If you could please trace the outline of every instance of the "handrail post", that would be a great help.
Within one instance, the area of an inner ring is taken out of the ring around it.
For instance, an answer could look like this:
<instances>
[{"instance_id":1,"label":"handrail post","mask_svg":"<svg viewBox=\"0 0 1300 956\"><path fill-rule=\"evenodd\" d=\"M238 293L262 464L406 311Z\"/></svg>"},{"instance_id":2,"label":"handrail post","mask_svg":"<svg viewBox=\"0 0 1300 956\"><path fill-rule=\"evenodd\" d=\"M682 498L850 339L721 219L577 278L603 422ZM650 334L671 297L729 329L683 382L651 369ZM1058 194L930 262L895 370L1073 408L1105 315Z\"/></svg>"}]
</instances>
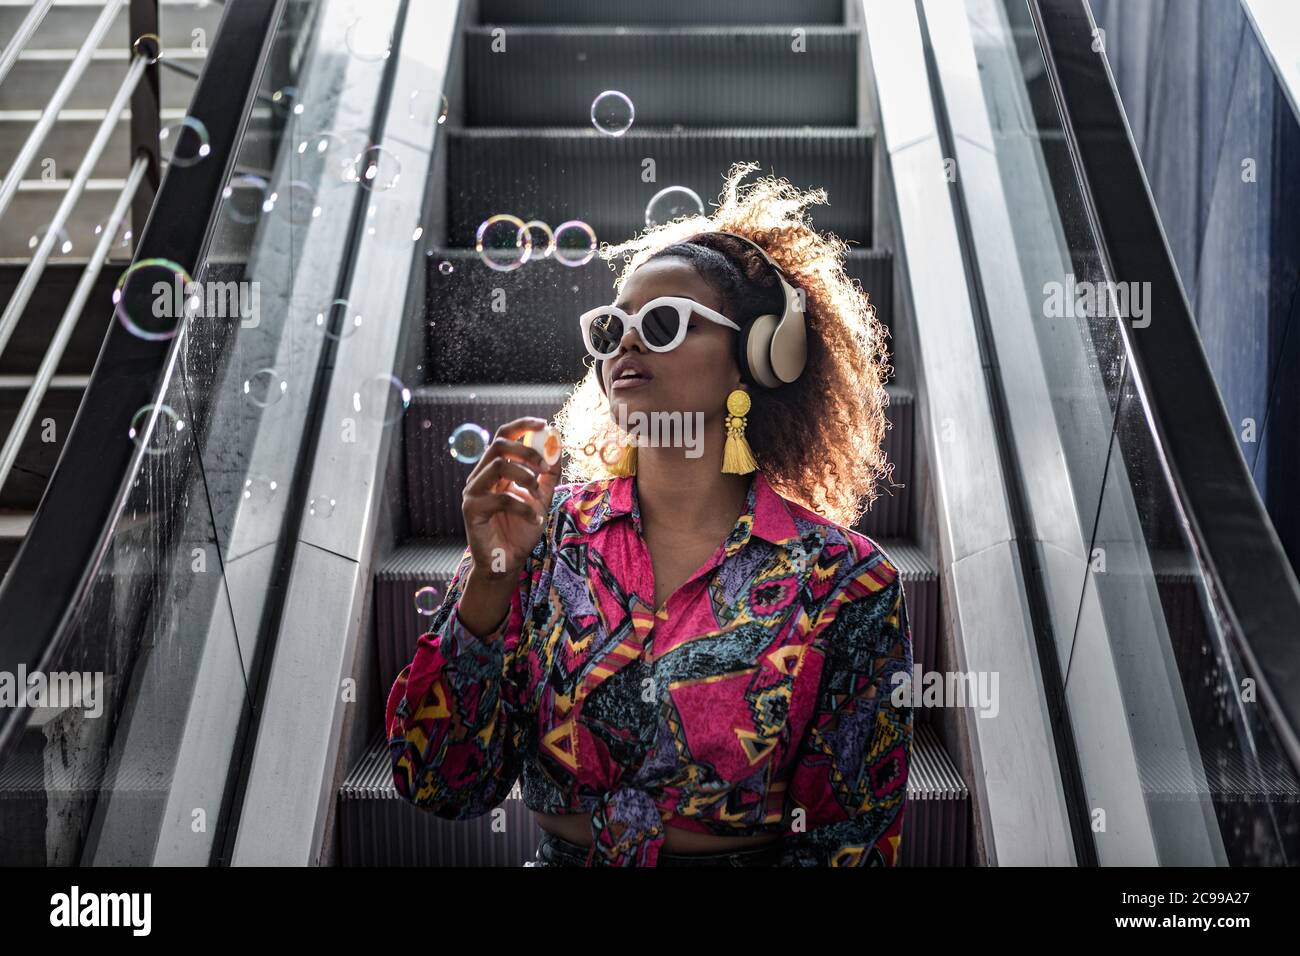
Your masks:
<instances>
[{"instance_id":1,"label":"handrail post","mask_svg":"<svg viewBox=\"0 0 1300 956\"><path fill-rule=\"evenodd\" d=\"M132 229L135 236L141 236L161 180L160 157L160 73L157 61L148 66L131 99L130 145L132 161L143 153L148 159L144 182L136 192L132 204ZM129 35L132 45L141 37L161 37L159 30L159 0L131 0L129 10ZM158 39L158 54L163 55L161 39Z\"/></svg>"}]
</instances>

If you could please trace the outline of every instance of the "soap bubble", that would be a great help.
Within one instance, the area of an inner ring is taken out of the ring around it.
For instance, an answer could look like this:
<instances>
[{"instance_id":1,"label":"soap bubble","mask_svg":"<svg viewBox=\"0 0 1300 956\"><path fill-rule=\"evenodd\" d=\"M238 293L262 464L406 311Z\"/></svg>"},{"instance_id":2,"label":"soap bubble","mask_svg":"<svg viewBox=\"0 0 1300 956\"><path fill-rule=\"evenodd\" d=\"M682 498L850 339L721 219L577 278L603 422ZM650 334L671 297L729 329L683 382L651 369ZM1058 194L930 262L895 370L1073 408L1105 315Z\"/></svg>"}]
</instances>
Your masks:
<instances>
[{"instance_id":1,"label":"soap bubble","mask_svg":"<svg viewBox=\"0 0 1300 956\"><path fill-rule=\"evenodd\" d=\"M466 423L457 427L449 437L448 441L453 459L463 464L473 465L481 459L491 441L489 433L479 425L472 423Z\"/></svg>"},{"instance_id":2,"label":"soap bubble","mask_svg":"<svg viewBox=\"0 0 1300 956\"><path fill-rule=\"evenodd\" d=\"M401 167L396 155L391 151L379 146L370 146L356 156L350 169L344 175L345 181L354 182L372 191L385 191L396 186L400 178Z\"/></svg>"},{"instance_id":3,"label":"soap bubble","mask_svg":"<svg viewBox=\"0 0 1300 956\"><path fill-rule=\"evenodd\" d=\"M365 380L354 392L352 398L352 411L365 416L372 421L381 422L386 427L400 420L408 408L411 400L411 391L395 376L382 373Z\"/></svg>"},{"instance_id":4,"label":"soap bubble","mask_svg":"<svg viewBox=\"0 0 1300 956\"><path fill-rule=\"evenodd\" d=\"M323 518L327 518L331 516L336 506L336 499L326 495L318 495L309 500L308 511L311 516Z\"/></svg>"},{"instance_id":5,"label":"soap bubble","mask_svg":"<svg viewBox=\"0 0 1300 956\"><path fill-rule=\"evenodd\" d=\"M591 107L591 120L594 127L600 132L610 136L621 136L627 132L633 124L635 112L632 101L624 93L614 90L601 92L594 100Z\"/></svg>"},{"instance_id":6,"label":"soap bubble","mask_svg":"<svg viewBox=\"0 0 1300 956\"><path fill-rule=\"evenodd\" d=\"M496 271L513 271L528 261L532 251L532 242L530 232L522 220L510 214L497 214L483 221L476 231L475 248L482 261Z\"/></svg>"},{"instance_id":7,"label":"soap bubble","mask_svg":"<svg viewBox=\"0 0 1300 956\"><path fill-rule=\"evenodd\" d=\"M555 233L548 224L540 220L531 220L525 224L525 228L529 230L530 238L535 249L537 247L536 242L532 235L535 230L540 230L543 235L544 243L541 254L532 257L536 259L543 259L552 255L556 247Z\"/></svg>"},{"instance_id":8,"label":"soap bubble","mask_svg":"<svg viewBox=\"0 0 1300 956\"><path fill-rule=\"evenodd\" d=\"M151 455L161 455L173 450L179 443L180 435L184 432L185 424L174 410L164 404L150 404L139 409L133 417L128 432L128 437L139 447Z\"/></svg>"},{"instance_id":9,"label":"soap bubble","mask_svg":"<svg viewBox=\"0 0 1300 956\"><path fill-rule=\"evenodd\" d=\"M55 231L55 237L52 243L50 253L51 257L67 256L73 252L73 243L67 231L61 227ZM51 232L52 224L47 224L38 228L29 238L27 244L29 250L36 250Z\"/></svg>"},{"instance_id":10,"label":"soap bubble","mask_svg":"<svg viewBox=\"0 0 1300 956\"><path fill-rule=\"evenodd\" d=\"M605 441L600 447L599 456L604 464L608 466L613 466L620 460L624 453L625 444L617 440Z\"/></svg>"},{"instance_id":11,"label":"soap bubble","mask_svg":"<svg viewBox=\"0 0 1300 956\"><path fill-rule=\"evenodd\" d=\"M363 324L362 314L353 309L347 299L336 299L324 308L316 311L312 317L312 321L315 327L329 338L337 340L349 337Z\"/></svg>"},{"instance_id":12,"label":"soap bubble","mask_svg":"<svg viewBox=\"0 0 1300 956\"><path fill-rule=\"evenodd\" d=\"M561 264L570 267L579 267L590 261L597 252L597 240L594 230L584 222L572 219L556 228L554 237L555 257Z\"/></svg>"},{"instance_id":13,"label":"soap bubble","mask_svg":"<svg viewBox=\"0 0 1300 956\"><path fill-rule=\"evenodd\" d=\"M261 502L268 502L273 499L278 488L278 484L276 480L261 476L253 475L244 480L243 499L251 499L255 498Z\"/></svg>"},{"instance_id":14,"label":"soap bubble","mask_svg":"<svg viewBox=\"0 0 1300 956\"><path fill-rule=\"evenodd\" d=\"M265 408L279 401L287 392L287 382L273 367L258 369L243 382L243 392L254 405Z\"/></svg>"},{"instance_id":15,"label":"soap bubble","mask_svg":"<svg viewBox=\"0 0 1300 956\"><path fill-rule=\"evenodd\" d=\"M355 181L357 157L367 150L369 143L369 134L362 130L321 130L302 138L295 148L296 154L304 159L316 157L321 159L323 164L323 181L335 183Z\"/></svg>"},{"instance_id":16,"label":"soap bubble","mask_svg":"<svg viewBox=\"0 0 1300 956\"><path fill-rule=\"evenodd\" d=\"M416 89L411 92L408 99L408 118L424 126L430 127L444 124L448 114L448 102L446 96L429 90Z\"/></svg>"},{"instance_id":17,"label":"soap bubble","mask_svg":"<svg viewBox=\"0 0 1300 956\"><path fill-rule=\"evenodd\" d=\"M700 196L692 189L682 186L669 186L655 194L648 203L645 212L646 227L655 227L679 218L704 214L704 204Z\"/></svg>"},{"instance_id":18,"label":"soap bubble","mask_svg":"<svg viewBox=\"0 0 1300 956\"><path fill-rule=\"evenodd\" d=\"M124 220L119 223L117 235L109 248L111 255L114 250L131 250L134 234L129 222ZM106 227L106 223L97 223L92 231L97 242Z\"/></svg>"},{"instance_id":19,"label":"soap bubble","mask_svg":"<svg viewBox=\"0 0 1300 956\"><path fill-rule=\"evenodd\" d=\"M349 50L357 59L369 62L377 62L388 58L391 52L392 34L388 23L377 17L358 17L348 25L345 35L345 43Z\"/></svg>"},{"instance_id":20,"label":"soap bubble","mask_svg":"<svg viewBox=\"0 0 1300 956\"><path fill-rule=\"evenodd\" d=\"M267 193L269 186L264 178L251 174L240 174L232 178L222 191L222 208L224 213L235 222L243 224L256 223L267 209Z\"/></svg>"},{"instance_id":21,"label":"soap bubble","mask_svg":"<svg viewBox=\"0 0 1300 956\"><path fill-rule=\"evenodd\" d=\"M414 600L417 613L426 616L433 616L439 608L442 599L436 587L426 585L415 592Z\"/></svg>"},{"instance_id":22,"label":"soap bubble","mask_svg":"<svg viewBox=\"0 0 1300 956\"><path fill-rule=\"evenodd\" d=\"M122 273L112 295L115 317L134 335L144 340L158 341L174 338L187 319L201 311L202 302L197 300L197 287L187 272L179 265L171 260L151 258L136 263ZM156 290L161 286L167 291L160 293Z\"/></svg>"},{"instance_id":23,"label":"soap bubble","mask_svg":"<svg viewBox=\"0 0 1300 956\"><path fill-rule=\"evenodd\" d=\"M209 133L205 125L195 117L187 116L181 120L162 128L159 134L160 149L163 161L178 167L187 167L195 165L210 154L211 150Z\"/></svg>"},{"instance_id":24,"label":"soap bubble","mask_svg":"<svg viewBox=\"0 0 1300 956\"><path fill-rule=\"evenodd\" d=\"M266 212L274 212L291 223L302 224L321 215L322 207L318 204L315 190L307 183L301 180L292 180L283 187L283 192L277 191L269 193L264 207Z\"/></svg>"}]
</instances>

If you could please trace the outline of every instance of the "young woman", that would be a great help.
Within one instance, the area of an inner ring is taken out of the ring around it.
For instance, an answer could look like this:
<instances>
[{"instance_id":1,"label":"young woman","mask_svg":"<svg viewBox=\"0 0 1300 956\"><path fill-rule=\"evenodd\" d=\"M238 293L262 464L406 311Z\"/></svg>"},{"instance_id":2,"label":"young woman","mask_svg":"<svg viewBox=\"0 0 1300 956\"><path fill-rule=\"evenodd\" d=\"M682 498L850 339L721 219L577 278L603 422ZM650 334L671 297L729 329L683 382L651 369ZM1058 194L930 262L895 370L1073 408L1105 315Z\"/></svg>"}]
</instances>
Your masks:
<instances>
[{"instance_id":1,"label":"young woman","mask_svg":"<svg viewBox=\"0 0 1300 956\"><path fill-rule=\"evenodd\" d=\"M913 718L899 684L912 672L911 634L899 571L873 540L851 529L889 469L882 455L888 366L882 329L866 296L843 272L844 244L809 227L804 207L826 199L771 178L740 188L749 166L733 168L717 213L661 226L603 254L626 257L615 304L582 315L584 342L595 361L558 416L571 478L521 439L546 422L522 418L504 425L467 479L462 502L469 544L431 629L389 693L386 718L397 790L404 798L447 819L471 819L500 804L522 773L523 797L544 832L533 865L895 865L899 861ZM703 422L702 444L663 440L667 426L652 440L641 424Z\"/></svg>"}]
</instances>

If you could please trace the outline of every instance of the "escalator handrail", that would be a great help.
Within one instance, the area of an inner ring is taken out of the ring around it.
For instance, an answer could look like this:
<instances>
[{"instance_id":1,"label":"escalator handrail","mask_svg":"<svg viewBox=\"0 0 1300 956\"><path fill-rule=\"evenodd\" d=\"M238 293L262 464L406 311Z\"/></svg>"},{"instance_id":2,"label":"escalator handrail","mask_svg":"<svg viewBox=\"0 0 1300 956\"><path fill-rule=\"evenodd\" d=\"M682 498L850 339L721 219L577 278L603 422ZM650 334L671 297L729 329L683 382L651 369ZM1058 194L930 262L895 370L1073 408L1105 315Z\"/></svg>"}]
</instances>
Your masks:
<instances>
[{"instance_id":1,"label":"escalator handrail","mask_svg":"<svg viewBox=\"0 0 1300 956\"><path fill-rule=\"evenodd\" d=\"M145 451L127 437L136 412L154 402L174 368L184 335L157 341L136 336L111 316L105 338L66 442L24 540L0 588L0 672L35 674L57 661L112 538L113 530ZM187 166L169 165L138 243L133 262L160 257L174 262L192 276L198 268L257 92L257 84L287 0L227 0L188 111L207 127L209 152L203 160ZM0 708L0 766L4 765L27 720L26 707Z\"/></svg>"},{"instance_id":2,"label":"escalator handrail","mask_svg":"<svg viewBox=\"0 0 1300 956\"><path fill-rule=\"evenodd\" d=\"M1138 394L1177 504L1190 531L1192 547L1212 596L1259 685L1259 695L1293 764L1300 768L1300 643L1296 642L1300 610L1300 585L1254 483L1209 364L1198 329L1173 260L1104 49L1095 53L1096 24L1085 0L1028 0L1050 81L1094 233L1113 281L1150 283L1149 324L1137 330L1119 321Z\"/></svg>"}]
</instances>

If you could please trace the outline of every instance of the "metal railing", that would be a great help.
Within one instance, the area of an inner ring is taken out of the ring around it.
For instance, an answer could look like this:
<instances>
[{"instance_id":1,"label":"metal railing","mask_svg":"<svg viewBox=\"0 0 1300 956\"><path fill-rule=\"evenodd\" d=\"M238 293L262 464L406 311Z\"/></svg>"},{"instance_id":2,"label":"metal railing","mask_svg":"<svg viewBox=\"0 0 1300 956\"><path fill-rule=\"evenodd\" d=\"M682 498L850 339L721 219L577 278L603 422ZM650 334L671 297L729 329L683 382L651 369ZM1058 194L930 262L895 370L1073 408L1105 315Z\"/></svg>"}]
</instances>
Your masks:
<instances>
[{"instance_id":1,"label":"metal railing","mask_svg":"<svg viewBox=\"0 0 1300 956\"><path fill-rule=\"evenodd\" d=\"M107 323L105 339L64 447L10 570L0 583L0 621L21 622L21 627L5 627L0 646L0 671L34 673L60 657L70 639L69 623L88 592L103 558L114 522L144 450L124 437L135 413L155 398L172 368L178 339L139 338L116 321ZM199 261L246 121L266 40L282 12L284 0L225 3L217 34L188 113L201 115L208 136L202 164L167 164L156 193L148 187L151 169L161 169L158 135L140 134L133 115L134 159L108 222L38 369L29 381L23 406L0 455L0 463L7 471L43 394L58 383L54 373L128 209L139 217L141 207L148 213L147 227L136 232L135 258L164 257L191 271ZM5 205L113 19L126 7L126 0L109 0L26 143L0 196ZM153 95L153 124L158 125L156 73L162 51L136 37L126 79L120 86L90 153L102 152L111 126L144 89ZM0 767L9 758L27 720L24 708L0 710ZM60 207L60 222L65 219L95 162L88 154ZM146 18L132 17L132 24L157 22L158 0L131 0L132 7L145 9ZM24 273L25 287L34 285L44 264L35 263ZM9 303L15 316L24 297L16 293ZM236 39L226 40L227 23Z\"/></svg>"},{"instance_id":2,"label":"metal railing","mask_svg":"<svg viewBox=\"0 0 1300 956\"><path fill-rule=\"evenodd\" d=\"M17 60L22 51L44 19L53 4L54 0L37 0L0 55L0 82L2 82Z\"/></svg>"},{"instance_id":3,"label":"metal railing","mask_svg":"<svg viewBox=\"0 0 1300 956\"><path fill-rule=\"evenodd\" d=\"M128 204L134 204L134 227L138 236L151 207L158 183L160 122L157 68L162 52L158 36L159 0L128 0L133 55L124 78L107 109L53 217L0 316L0 356L4 351L39 285L55 247L127 107L131 106L131 171L113 209L109 223L85 267L82 277L0 450L0 489L5 484L72 332L109 255ZM127 0L108 0L16 155L7 176L0 184L0 218L16 195L23 176L122 10L127 6ZM53 5L53 0L42 0L33 6L0 56L0 83L15 63ZM147 176L150 189L139 188Z\"/></svg>"}]
</instances>

